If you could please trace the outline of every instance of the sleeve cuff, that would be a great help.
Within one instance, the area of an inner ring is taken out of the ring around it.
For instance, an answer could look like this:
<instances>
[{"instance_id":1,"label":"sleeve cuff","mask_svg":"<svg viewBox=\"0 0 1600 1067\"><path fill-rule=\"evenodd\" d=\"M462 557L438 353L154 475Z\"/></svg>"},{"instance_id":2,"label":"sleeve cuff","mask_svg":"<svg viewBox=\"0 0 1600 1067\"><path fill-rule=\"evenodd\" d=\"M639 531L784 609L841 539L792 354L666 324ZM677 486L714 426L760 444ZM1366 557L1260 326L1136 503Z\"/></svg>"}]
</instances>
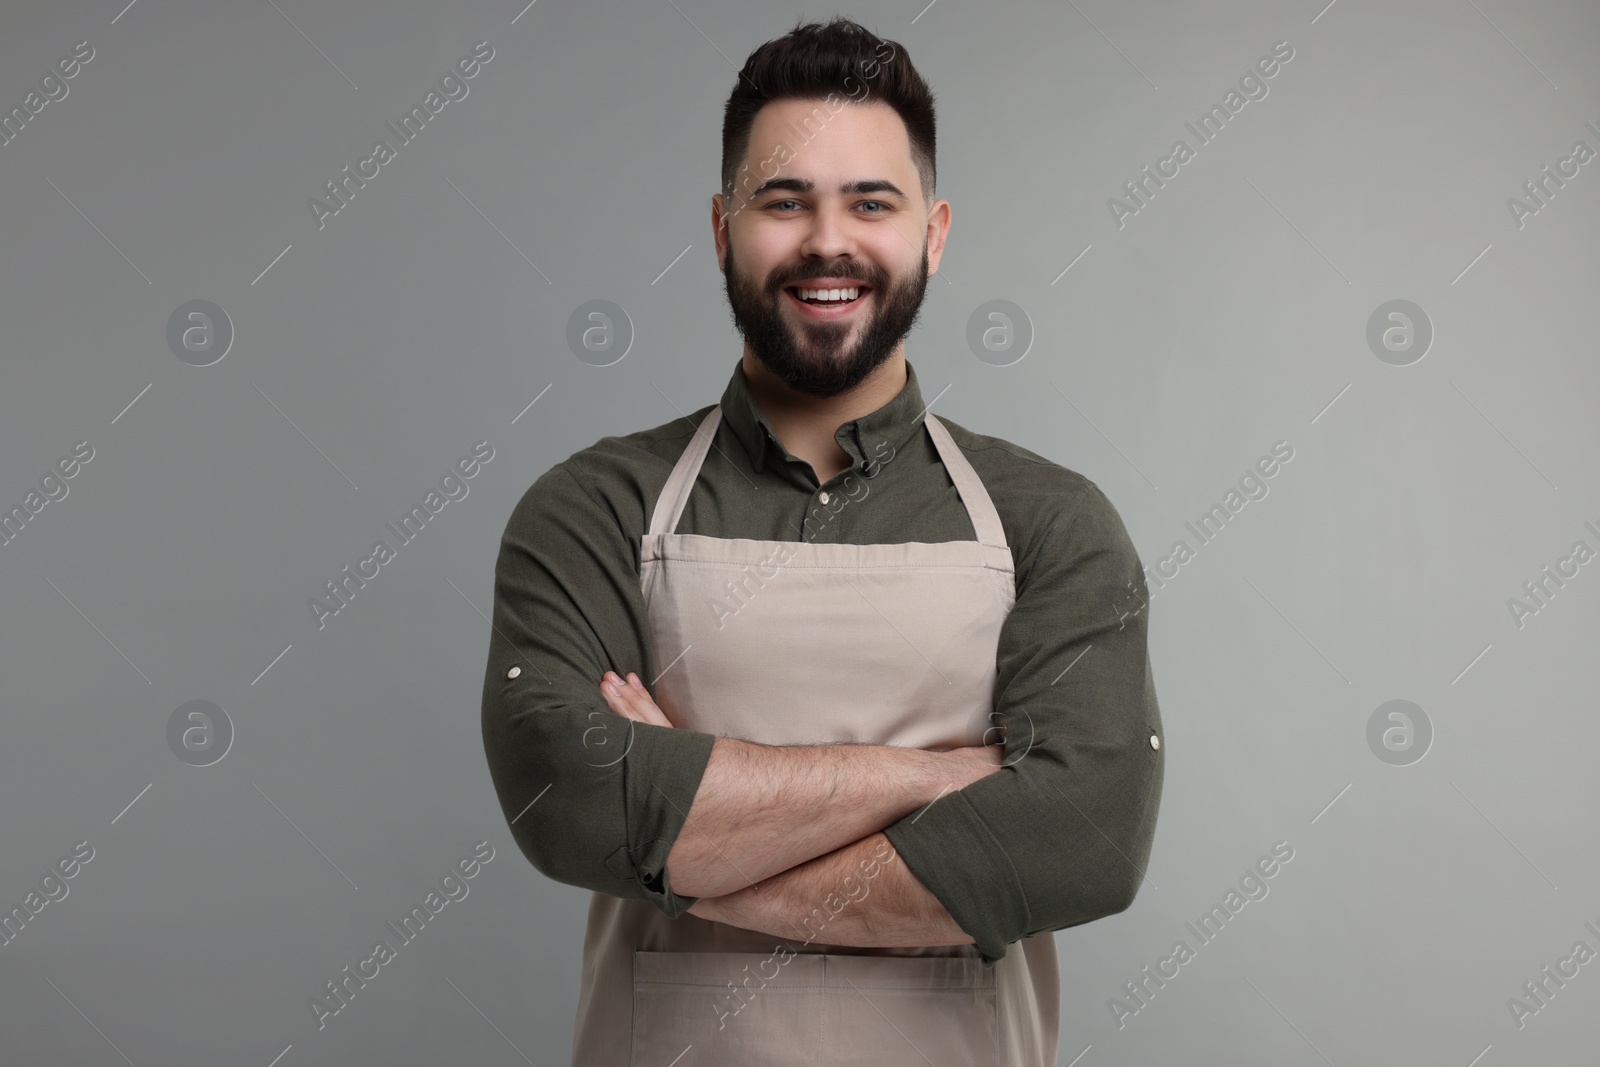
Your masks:
<instances>
[{"instance_id":1,"label":"sleeve cuff","mask_svg":"<svg viewBox=\"0 0 1600 1067\"><path fill-rule=\"evenodd\" d=\"M640 897L654 904L669 918L678 918L700 898L678 895L671 890L665 862L684 824L708 762L715 739L713 734L634 722L631 744L623 761L625 801L628 818L628 843L608 857L607 866L619 877L632 879L640 886Z\"/></svg>"},{"instance_id":2,"label":"sleeve cuff","mask_svg":"<svg viewBox=\"0 0 1600 1067\"><path fill-rule=\"evenodd\" d=\"M908 867L965 932L973 937L986 965L992 966L1005 956L1009 944L1022 938L1032 926L1029 908L1013 863L964 793L959 790L939 799L916 815L904 818L882 830Z\"/></svg>"}]
</instances>

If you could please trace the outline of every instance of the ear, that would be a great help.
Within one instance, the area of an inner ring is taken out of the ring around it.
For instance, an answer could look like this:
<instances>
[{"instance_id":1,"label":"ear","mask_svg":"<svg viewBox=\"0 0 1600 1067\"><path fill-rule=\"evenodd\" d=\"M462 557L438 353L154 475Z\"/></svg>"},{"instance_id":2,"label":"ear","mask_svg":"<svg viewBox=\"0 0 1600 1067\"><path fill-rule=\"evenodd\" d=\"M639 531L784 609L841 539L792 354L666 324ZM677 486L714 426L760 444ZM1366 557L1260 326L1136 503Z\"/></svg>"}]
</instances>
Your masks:
<instances>
[{"instance_id":1,"label":"ear","mask_svg":"<svg viewBox=\"0 0 1600 1067\"><path fill-rule=\"evenodd\" d=\"M936 274L951 224L951 210L949 202L945 200L937 200L928 216L927 229L928 259L929 263L928 272L930 276Z\"/></svg>"},{"instance_id":2,"label":"ear","mask_svg":"<svg viewBox=\"0 0 1600 1067\"><path fill-rule=\"evenodd\" d=\"M716 193L711 199L711 208L714 244L719 271L726 273L726 248L730 238L729 227L731 216L727 208L727 202L722 193Z\"/></svg>"}]
</instances>

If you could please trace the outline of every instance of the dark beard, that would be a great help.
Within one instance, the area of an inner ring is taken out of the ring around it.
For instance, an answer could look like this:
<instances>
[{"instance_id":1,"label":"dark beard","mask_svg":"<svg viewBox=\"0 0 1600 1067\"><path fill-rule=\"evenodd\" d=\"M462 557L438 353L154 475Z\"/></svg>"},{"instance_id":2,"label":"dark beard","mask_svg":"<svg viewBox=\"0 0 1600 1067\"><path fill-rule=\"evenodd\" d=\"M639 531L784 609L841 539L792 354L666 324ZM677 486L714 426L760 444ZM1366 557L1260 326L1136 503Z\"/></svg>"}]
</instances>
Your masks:
<instances>
[{"instance_id":1,"label":"dark beard","mask_svg":"<svg viewBox=\"0 0 1600 1067\"><path fill-rule=\"evenodd\" d=\"M886 271L849 261L835 263L825 267L813 264L773 272L764 294L736 268L732 243L728 244L725 287L736 327L761 363L794 390L821 398L834 397L857 386L888 359L917 321L929 277L926 239L918 272L890 289ZM788 299L783 289L794 280L832 273L854 278L872 288L873 313L855 348L840 353L844 339L855 326L850 323L807 323L797 328L786 322L778 302Z\"/></svg>"}]
</instances>

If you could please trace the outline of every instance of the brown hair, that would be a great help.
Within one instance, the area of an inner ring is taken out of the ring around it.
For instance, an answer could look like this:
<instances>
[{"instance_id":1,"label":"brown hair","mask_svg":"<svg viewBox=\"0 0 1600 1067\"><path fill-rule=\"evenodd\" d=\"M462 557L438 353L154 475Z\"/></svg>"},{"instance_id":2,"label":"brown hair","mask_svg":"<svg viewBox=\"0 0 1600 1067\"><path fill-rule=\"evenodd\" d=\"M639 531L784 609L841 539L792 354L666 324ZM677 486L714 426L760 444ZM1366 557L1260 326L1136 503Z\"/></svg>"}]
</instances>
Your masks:
<instances>
[{"instance_id":1,"label":"brown hair","mask_svg":"<svg viewBox=\"0 0 1600 1067\"><path fill-rule=\"evenodd\" d=\"M907 129L912 159L919 176L924 202L932 205L936 181L935 148L935 112L933 95L900 43L881 39L852 20L836 17L827 23L798 24L790 33L760 45L749 55L726 105L722 137L722 193L731 200L747 150L753 121L763 106L775 100L840 98L846 103L883 102L895 110ZM773 175L746 174L743 185L747 191ZM819 108L825 121L828 111Z\"/></svg>"}]
</instances>

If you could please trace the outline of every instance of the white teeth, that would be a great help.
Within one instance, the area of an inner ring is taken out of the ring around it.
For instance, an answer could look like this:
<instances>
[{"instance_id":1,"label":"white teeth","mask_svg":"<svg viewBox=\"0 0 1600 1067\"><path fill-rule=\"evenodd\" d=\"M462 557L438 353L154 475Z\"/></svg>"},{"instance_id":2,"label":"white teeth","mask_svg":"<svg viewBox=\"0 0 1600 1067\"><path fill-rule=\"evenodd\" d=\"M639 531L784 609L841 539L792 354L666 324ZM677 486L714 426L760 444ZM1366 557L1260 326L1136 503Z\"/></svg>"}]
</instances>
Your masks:
<instances>
[{"instance_id":1,"label":"white teeth","mask_svg":"<svg viewBox=\"0 0 1600 1067\"><path fill-rule=\"evenodd\" d=\"M796 290L801 299L811 299L831 301L847 301L856 299L859 295L859 289L853 287L841 289L808 289L802 288Z\"/></svg>"}]
</instances>

